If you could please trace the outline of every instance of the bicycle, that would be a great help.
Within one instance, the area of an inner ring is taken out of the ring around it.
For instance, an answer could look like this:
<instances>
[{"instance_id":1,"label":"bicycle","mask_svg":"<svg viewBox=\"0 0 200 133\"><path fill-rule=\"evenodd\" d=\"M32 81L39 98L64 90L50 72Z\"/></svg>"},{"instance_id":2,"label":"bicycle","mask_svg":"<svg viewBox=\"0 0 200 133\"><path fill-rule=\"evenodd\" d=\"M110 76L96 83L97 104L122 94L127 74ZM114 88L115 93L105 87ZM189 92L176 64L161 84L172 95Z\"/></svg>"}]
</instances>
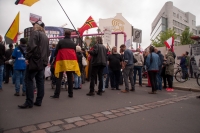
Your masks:
<instances>
[{"instance_id":1,"label":"bicycle","mask_svg":"<svg viewBox=\"0 0 200 133\"><path fill-rule=\"evenodd\" d=\"M176 63L177 65L177 71L175 73L175 78L178 82L182 83L186 82L189 78L189 75L187 71L185 74L185 79L181 78L183 77L183 73L181 68L180 65L181 64Z\"/></svg>"}]
</instances>

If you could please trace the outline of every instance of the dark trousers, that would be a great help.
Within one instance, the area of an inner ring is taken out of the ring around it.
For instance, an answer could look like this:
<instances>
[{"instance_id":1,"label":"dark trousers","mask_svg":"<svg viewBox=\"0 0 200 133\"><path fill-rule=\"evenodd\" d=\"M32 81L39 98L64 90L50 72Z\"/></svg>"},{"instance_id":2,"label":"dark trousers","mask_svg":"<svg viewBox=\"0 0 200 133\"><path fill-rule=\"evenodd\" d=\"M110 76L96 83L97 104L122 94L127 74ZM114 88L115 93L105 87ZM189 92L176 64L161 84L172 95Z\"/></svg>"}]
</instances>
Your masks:
<instances>
[{"instance_id":1,"label":"dark trousers","mask_svg":"<svg viewBox=\"0 0 200 133\"><path fill-rule=\"evenodd\" d=\"M81 75L82 84L86 83L85 82L86 77L85 66L84 66L82 70Z\"/></svg>"},{"instance_id":2,"label":"dark trousers","mask_svg":"<svg viewBox=\"0 0 200 133\"><path fill-rule=\"evenodd\" d=\"M40 71L29 71L29 66L27 66L25 75L25 79L26 93L26 100L25 104L32 106L33 105L34 97L34 78L35 78L37 89L37 95L36 100L35 102L39 104L41 104L44 96L44 69Z\"/></svg>"},{"instance_id":3,"label":"dark trousers","mask_svg":"<svg viewBox=\"0 0 200 133\"><path fill-rule=\"evenodd\" d=\"M110 71L107 75L105 83L105 88L108 88L109 87L110 77Z\"/></svg>"},{"instance_id":4,"label":"dark trousers","mask_svg":"<svg viewBox=\"0 0 200 133\"><path fill-rule=\"evenodd\" d=\"M173 84L173 76L169 75L166 75L168 83L168 87L171 88L172 88Z\"/></svg>"},{"instance_id":5,"label":"dark trousers","mask_svg":"<svg viewBox=\"0 0 200 133\"><path fill-rule=\"evenodd\" d=\"M11 74L11 71L13 75L13 66L9 64L6 64L5 66L6 70L5 81L5 83L9 83L10 72Z\"/></svg>"},{"instance_id":6,"label":"dark trousers","mask_svg":"<svg viewBox=\"0 0 200 133\"><path fill-rule=\"evenodd\" d=\"M112 88L114 88L119 89L120 75L120 70L113 70L110 75L111 87Z\"/></svg>"},{"instance_id":7,"label":"dark trousers","mask_svg":"<svg viewBox=\"0 0 200 133\"><path fill-rule=\"evenodd\" d=\"M152 92L158 91L157 90L157 77L156 79L157 72L155 71L148 71L148 75L151 83L152 88Z\"/></svg>"},{"instance_id":8,"label":"dark trousers","mask_svg":"<svg viewBox=\"0 0 200 133\"><path fill-rule=\"evenodd\" d=\"M102 92L103 84L103 79L102 78L103 74L103 70L105 66L93 66L92 69L91 77L90 86L90 92L92 92L93 94L94 90L95 80L98 74L99 85L98 83L98 91L101 92Z\"/></svg>"},{"instance_id":9,"label":"dark trousers","mask_svg":"<svg viewBox=\"0 0 200 133\"><path fill-rule=\"evenodd\" d=\"M138 71L139 79L139 85L142 85L142 66L134 66L134 83L136 83L136 75Z\"/></svg>"},{"instance_id":10,"label":"dark trousers","mask_svg":"<svg viewBox=\"0 0 200 133\"><path fill-rule=\"evenodd\" d=\"M69 95L73 95L73 72L72 71L68 71L67 73L66 71L67 76L68 88L68 93ZM63 72L60 72L59 74L59 78L56 78L56 89L54 93L54 96L58 96L58 98L60 94L61 84L63 76Z\"/></svg>"},{"instance_id":11,"label":"dark trousers","mask_svg":"<svg viewBox=\"0 0 200 133\"><path fill-rule=\"evenodd\" d=\"M167 78L166 75L163 75L162 78L163 78L164 88L167 88L167 82L166 84L167 79L166 81Z\"/></svg>"},{"instance_id":12,"label":"dark trousers","mask_svg":"<svg viewBox=\"0 0 200 133\"><path fill-rule=\"evenodd\" d=\"M121 70L120 71L120 78L119 85L123 85L123 76Z\"/></svg>"}]
</instances>

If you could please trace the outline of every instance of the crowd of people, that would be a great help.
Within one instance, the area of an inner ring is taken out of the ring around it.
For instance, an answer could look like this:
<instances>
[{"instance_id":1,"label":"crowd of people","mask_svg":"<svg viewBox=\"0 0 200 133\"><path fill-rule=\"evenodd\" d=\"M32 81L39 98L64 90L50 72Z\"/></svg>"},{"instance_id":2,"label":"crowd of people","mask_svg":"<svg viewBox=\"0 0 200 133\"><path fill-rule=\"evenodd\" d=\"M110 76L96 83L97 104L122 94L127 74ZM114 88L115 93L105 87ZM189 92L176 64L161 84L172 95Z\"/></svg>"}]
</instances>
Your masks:
<instances>
[{"instance_id":1,"label":"crowd of people","mask_svg":"<svg viewBox=\"0 0 200 133\"><path fill-rule=\"evenodd\" d=\"M54 94L50 98L59 98L61 89L62 79L65 74L67 78L68 95L71 99L73 96L73 90L77 90L83 88L86 80L90 81L89 89L87 94L87 96L102 95L106 88L110 86L112 90L121 90L122 93L129 93L129 91L135 91L136 77L139 76L139 87L142 87L142 79L144 74L146 73L151 85L152 89L148 94L156 94L158 90L162 90L165 89L169 91L173 91L173 80L175 60L176 56L172 49L168 50L167 54L163 55L157 48L151 46L148 51L141 52L139 48L134 52L126 47L126 45L122 44L119 51L115 46L110 50L103 45L102 37L98 36L96 38L96 44L87 51L74 43L70 38L71 32L66 30L64 39L60 40L57 45L53 44L51 50L49 48L49 41L44 30L45 25L42 21L38 21L33 24L33 30L28 43L24 38L20 38L20 44L13 49L13 45L9 43L9 49L5 51L5 47L2 41L2 36L0 36L0 91L4 90L2 84L4 80L4 84L8 84L10 75L12 75L12 81L15 86L15 96L20 96L20 85L22 85L22 96L26 96L24 104L17 106L20 108L31 108L34 106L41 106L44 95L44 84L45 80L44 75L44 71L46 66L50 65L52 74L51 76L52 84L52 88L55 89ZM181 68L184 72L188 71L189 63L189 59L188 52L183 54L180 63ZM34 89L37 88L37 96L34 103ZM95 92L95 87L98 83L98 90ZM125 83L125 88L121 88L119 87ZM182 79L186 78L185 73L184 73ZM164 85L162 85L162 79Z\"/></svg>"}]
</instances>

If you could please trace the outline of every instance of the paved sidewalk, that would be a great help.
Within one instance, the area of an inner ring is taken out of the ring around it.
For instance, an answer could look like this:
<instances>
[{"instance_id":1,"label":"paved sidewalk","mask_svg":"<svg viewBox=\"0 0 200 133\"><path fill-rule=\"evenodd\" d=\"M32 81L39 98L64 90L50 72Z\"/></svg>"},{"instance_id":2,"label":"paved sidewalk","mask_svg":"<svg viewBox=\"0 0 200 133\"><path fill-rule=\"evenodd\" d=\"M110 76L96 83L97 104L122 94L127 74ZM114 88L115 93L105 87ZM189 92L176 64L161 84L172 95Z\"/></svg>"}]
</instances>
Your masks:
<instances>
[{"instance_id":1,"label":"paved sidewalk","mask_svg":"<svg viewBox=\"0 0 200 133\"><path fill-rule=\"evenodd\" d=\"M173 85L174 89L183 90L189 91L200 92L200 87L197 83L196 79L194 78L190 78L189 80L183 83L177 82L174 78ZM142 82L144 82L141 84L146 85L148 84L148 83L147 79L144 79L144 77ZM136 81L136 84L138 84L138 81Z\"/></svg>"}]
</instances>

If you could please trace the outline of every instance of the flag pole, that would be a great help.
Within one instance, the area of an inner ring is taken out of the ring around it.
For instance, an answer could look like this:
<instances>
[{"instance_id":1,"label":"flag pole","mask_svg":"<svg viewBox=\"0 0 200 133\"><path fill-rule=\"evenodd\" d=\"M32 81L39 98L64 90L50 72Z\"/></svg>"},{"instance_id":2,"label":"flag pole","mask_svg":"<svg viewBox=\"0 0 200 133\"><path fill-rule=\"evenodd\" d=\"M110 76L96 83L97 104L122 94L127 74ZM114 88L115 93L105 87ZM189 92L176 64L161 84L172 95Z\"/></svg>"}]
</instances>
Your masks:
<instances>
[{"instance_id":1,"label":"flag pole","mask_svg":"<svg viewBox=\"0 0 200 133\"><path fill-rule=\"evenodd\" d=\"M82 38L81 38L79 33L76 29L69 17L64 9L59 1L60 0L57 0L57 1L65 14L72 25L79 38L81 41L82 44L83 42Z\"/></svg>"}]
</instances>

